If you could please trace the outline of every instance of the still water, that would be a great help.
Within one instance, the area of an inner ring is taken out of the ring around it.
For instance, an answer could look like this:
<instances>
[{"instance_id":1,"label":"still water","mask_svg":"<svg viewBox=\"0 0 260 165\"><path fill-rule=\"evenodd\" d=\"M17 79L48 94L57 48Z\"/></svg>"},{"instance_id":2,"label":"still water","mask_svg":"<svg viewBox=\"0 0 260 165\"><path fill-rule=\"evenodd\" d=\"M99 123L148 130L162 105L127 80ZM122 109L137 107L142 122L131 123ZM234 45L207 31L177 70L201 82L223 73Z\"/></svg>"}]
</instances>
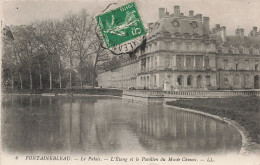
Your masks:
<instances>
[{"instance_id":1,"label":"still water","mask_svg":"<svg viewBox=\"0 0 260 165\"><path fill-rule=\"evenodd\" d=\"M2 97L2 144L4 151L14 153L34 153L38 152L45 153L99 153L103 154L108 153L132 153L163 154L176 153L174 154L199 153L238 153L241 147L241 136L237 130L232 126L212 118L201 115L180 111L160 105L143 105L139 103L133 103L118 98L106 97L72 97L58 96L54 97L34 96L5 96Z\"/></svg>"}]
</instances>

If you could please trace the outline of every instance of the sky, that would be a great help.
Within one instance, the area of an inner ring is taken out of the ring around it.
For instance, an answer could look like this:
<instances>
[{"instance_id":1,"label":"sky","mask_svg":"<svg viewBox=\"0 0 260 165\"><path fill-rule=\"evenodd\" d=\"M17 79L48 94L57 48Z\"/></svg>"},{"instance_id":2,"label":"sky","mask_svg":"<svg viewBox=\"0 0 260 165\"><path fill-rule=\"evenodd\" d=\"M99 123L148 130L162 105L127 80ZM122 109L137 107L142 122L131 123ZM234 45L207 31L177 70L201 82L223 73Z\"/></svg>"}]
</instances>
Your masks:
<instances>
[{"instance_id":1,"label":"sky","mask_svg":"<svg viewBox=\"0 0 260 165\"><path fill-rule=\"evenodd\" d=\"M253 26L260 28L260 0L136 0L140 12L144 23L155 22L158 18L158 8L161 7L167 8L167 10L170 14L173 13L173 5L179 5L182 13L188 15L189 10L194 10L195 15L200 13L204 16L210 16L210 24L212 28L217 24L227 27L227 34L234 35L235 30L239 27L245 29L245 36L249 33ZM87 0L83 1L67 0L52 1L48 0L21 0L17 1L13 0L2 0L0 9L2 24L5 25L16 25L29 24L34 21L52 18L61 19L70 12L77 12L84 8L92 15L97 15L106 8L108 4L116 2L119 4L111 6L113 8L132 1L126 0L121 1L115 0Z\"/></svg>"}]
</instances>

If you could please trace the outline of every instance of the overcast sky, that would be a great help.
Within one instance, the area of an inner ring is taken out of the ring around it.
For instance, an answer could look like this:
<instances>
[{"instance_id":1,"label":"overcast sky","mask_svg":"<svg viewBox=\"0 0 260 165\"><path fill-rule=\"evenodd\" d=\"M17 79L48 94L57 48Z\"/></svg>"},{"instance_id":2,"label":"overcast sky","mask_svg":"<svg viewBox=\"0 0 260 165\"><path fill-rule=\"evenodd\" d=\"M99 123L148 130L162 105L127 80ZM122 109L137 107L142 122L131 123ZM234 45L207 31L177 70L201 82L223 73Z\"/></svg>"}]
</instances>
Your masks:
<instances>
[{"instance_id":1,"label":"overcast sky","mask_svg":"<svg viewBox=\"0 0 260 165\"><path fill-rule=\"evenodd\" d=\"M245 34L247 35L254 25L260 29L260 0L144 0L136 2L145 23L157 21L158 17L158 7L166 7L168 12L173 13L173 5L179 5L182 12L186 15L188 15L189 10L194 10L194 14L202 14L210 17L210 23L211 27L216 24L220 24L227 27L227 32L229 35L234 34L235 30L238 26L245 29ZM60 19L70 12L76 12L84 8L91 14L96 15L106 8L109 3L114 2L119 2L116 0L96 0L74 1L70 0L54 1L43 0L33 1L15 1L2 1L0 13L1 11L3 25L15 25L28 24L36 20L40 20L50 18L56 18ZM120 2L121 4L126 2Z\"/></svg>"}]
</instances>

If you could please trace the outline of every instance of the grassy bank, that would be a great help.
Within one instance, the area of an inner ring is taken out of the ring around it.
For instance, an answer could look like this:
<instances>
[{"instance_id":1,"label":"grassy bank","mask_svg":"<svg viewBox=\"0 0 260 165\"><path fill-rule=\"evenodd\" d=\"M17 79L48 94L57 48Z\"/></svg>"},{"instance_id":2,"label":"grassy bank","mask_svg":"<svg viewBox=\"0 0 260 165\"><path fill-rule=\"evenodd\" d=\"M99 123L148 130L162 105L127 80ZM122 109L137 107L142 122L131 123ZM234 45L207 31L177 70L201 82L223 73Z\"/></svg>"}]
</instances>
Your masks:
<instances>
[{"instance_id":1,"label":"grassy bank","mask_svg":"<svg viewBox=\"0 0 260 165\"><path fill-rule=\"evenodd\" d=\"M2 91L2 93L9 94L15 93L16 94L37 94L48 93L63 94L67 94L65 93L72 94L81 94L98 95L109 95L118 96L122 96L122 90L116 89L97 88L96 88L94 89L51 89L53 90L47 89L36 89L32 90L28 89L18 90L11 91L13 90L6 90Z\"/></svg>"},{"instance_id":2,"label":"grassy bank","mask_svg":"<svg viewBox=\"0 0 260 165\"><path fill-rule=\"evenodd\" d=\"M193 109L201 111L212 114L213 115L217 115L221 117L225 117L235 121L244 127L248 132L253 141L259 144L260 142L260 98L258 97L233 97L231 98L210 98L186 99L182 99L175 101L171 101L166 103L167 105L171 105L179 107Z\"/></svg>"}]
</instances>

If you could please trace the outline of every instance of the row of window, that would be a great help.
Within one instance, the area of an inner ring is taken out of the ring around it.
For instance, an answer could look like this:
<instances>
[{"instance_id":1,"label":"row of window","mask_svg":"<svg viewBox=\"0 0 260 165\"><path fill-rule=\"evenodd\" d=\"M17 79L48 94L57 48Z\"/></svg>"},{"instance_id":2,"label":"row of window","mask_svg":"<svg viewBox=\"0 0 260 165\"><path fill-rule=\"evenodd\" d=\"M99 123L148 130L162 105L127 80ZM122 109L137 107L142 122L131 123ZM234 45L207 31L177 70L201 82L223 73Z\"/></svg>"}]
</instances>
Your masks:
<instances>
[{"instance_id":1,"label":"row of window","mask_svg":"<svg viewBox=\"0 0 260 165\"><path fill-rule=\"evenodd\" d=\"M177 56L176 59L176 67L180 69L181 68L185 65L188 68L196 67L197 68L202 68L203 66L203 56L199 56L193 57L188 56L187 55L185 64L184 65L183 57ZM145 58L141 60L141 70L145 70L147 66L150 66L156 68L157 66L157 56L156 56L153 58L155 59L150 61L151 57L148 57L146 60ZM169 55L168 54L165 58L165 66L166 68L170 68L171 66L171 59ZM205 57L204 62L204 67L206 68L210 68L210 59L207 57ZM195 59L195 67L194 64L194 57Z\"/></svg>"},{"instance_id":2,"label":"row of window","mask_svg":"<svg viewBox=\"0 0 260 165\"><path fill-rule=\"evenodd\" d=\"M195 59L195 67L198 68L202 68L203 66L203 57L201 56L197 56ZM190 68L193 67L194 67L194 58L190 57L186 57L186 64L185 62L186 67ZM182 63L181 58L182 57L177 57L176 60L176 64L177 68L182 68L182 67L184 63ZM204 60L204 67L209 68L210 66L210 59L206 57Z\"/></svg>"},{"instance_id":3,"label":"row of window","mask_svg":"<svg viewBox=\"0 0 260 165\"><path fill-rule=\"evenodd\" d=\"M245 74L243 77L237 74L235 74L233 78L233 85L237 86L240 85L241 85L241 83L245 85L243 86L247 86L250 85L250 76L249 74ZM259 87L259 76L257 75L253 77L253 80L254 88L258 89ZM228 74L225 74L224 77L224 84L225 86L232 85L230 81L230 78Z\"/></svg>"},{"instance_id":4,"label":"row of window","mask_svg":"<svg viewBox=\"0 0 260 165\"><path fill-rule=\"evenodd\" d=\"M219 48L218 51L219 52L227 53L231 53L232 55L232 53L237 54L254 54L259 55L259 50L256 48L236 48L238 47L234 48L234 47L229 49L228 47L221 47L223 48Z\"/></svg>"},{"instance_id":5,"label":"row of window","mask_svg":"<svg viewBox=\"0 0 260 165\"><path fill-rule=\"evenodd\" d=\"M179 50L189 50L206 51L204 50L211 51L215 51L215 46L213 44L209 44L193 43L190 42L186 43L182 42L178 43L174 42L175 43L169 42L161 42L159 43L149 44L145 49L146 52L149 52L162 49L170 50L174 49Z\"/></svg>"},{"instance_id":6,"label":"row of window","mask_svg":"<svg viewBox=\"0 0 260 165\"><path fill-rule=\"evenodd\" d=\"M200 75L199 74L196 78L197 88L202 88L203 86L202 76ZM187 86L192 86L194 85L193 76L189 75L186 80ZM182 86L184 85L183 78L183 77L184 76L180 75L177 77L177 81L178 85ZM209 86L211 85L210 78L210 76L206 76L206 85Z\"/></svg>"},{"instance_id":7,"label":"row of window","mask_svg":"<svg viewBox=\"0 0 260 165\"><path fill-rule=\"evenodd\" d=\"M250 65L250 64L248 59L245 59L244 62L244 66L246 66L242 69L249 70L250 68L249 69ZM224 59L223 62L223 69L229 69L228 65L229 63L228 59ZM233 69L237 70L241 69L239 65L239 61L237 59L235 62L235 68ZM258 65L259 61L256 60L255 62L254 69L256 71L260 70L259 69L259 63Z\"/></svg>"}]
</instances>

